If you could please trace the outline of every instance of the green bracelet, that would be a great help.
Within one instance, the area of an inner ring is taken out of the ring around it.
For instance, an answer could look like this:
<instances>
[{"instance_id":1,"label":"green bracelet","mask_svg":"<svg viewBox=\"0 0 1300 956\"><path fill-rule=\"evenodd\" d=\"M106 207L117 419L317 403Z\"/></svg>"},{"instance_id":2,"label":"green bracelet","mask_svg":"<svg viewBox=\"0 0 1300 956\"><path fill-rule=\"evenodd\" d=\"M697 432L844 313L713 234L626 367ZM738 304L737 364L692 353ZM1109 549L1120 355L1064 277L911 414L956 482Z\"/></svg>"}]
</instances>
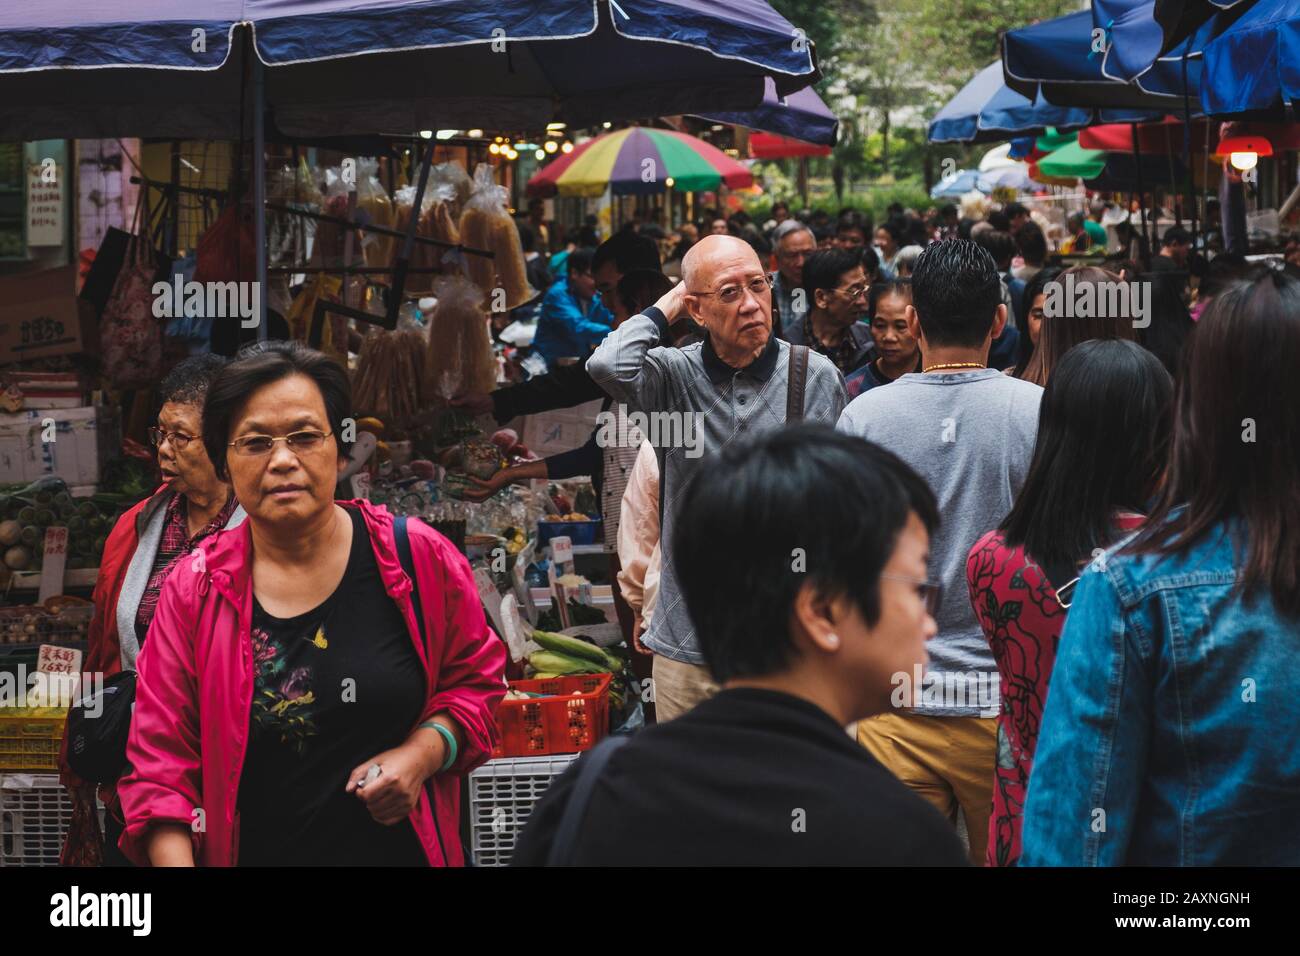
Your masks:
<instances>
[{"instance_id":1,"label":"green bracelet","mask_svg":"<svg viewBox=\"0 0 1300 956\"><path fill-rule=\"evenodd\" d=\"M419 729L431 728L439 733L446 742L448 754L438 772L444 772L456 762L458 755L458 745L454 734L446 726L431 720L421 724Z\"/></svg>"}]
</instances>

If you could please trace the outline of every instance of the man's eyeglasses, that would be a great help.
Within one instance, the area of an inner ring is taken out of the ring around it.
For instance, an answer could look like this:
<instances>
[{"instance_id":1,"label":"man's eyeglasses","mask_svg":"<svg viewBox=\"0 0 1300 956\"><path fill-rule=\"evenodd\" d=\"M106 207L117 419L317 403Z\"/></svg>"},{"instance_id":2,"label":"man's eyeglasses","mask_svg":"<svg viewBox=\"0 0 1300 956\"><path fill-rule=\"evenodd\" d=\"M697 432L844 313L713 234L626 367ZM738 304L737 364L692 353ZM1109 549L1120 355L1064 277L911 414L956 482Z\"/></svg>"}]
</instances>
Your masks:
<instances>
[{"instance_id":1,"label":"man's eyeglasses","mask_svg":"<svg viewBox=\"0 0 1300 956\"><path fill-rule=\"evenodd\" d=\"M771 292L773 279L766 275L753 277L743 285L726 285L714 292L692 292L687 294L702 296L717 296L722 303L731 304L739 301L746 289L757 297Z\"/></svg>"},{"instance_id":2,"label":"man's eyeglasses","mask_svg":"<svg viewBox=\"0 0 1300 956\"><path fill-rule=\"evenodd\" d=\"M856 300L868 292L869 288L868 284L862 284L853 286L847 289L839 289L835 290L842 293L852 300Z\"/></svg>"},{"instance_id":3,"label":"man's eyeglasses","mask_svg":"<svg viewBox=\"0 0 1300 956\"><path fill-rule=\"evenodd\" d=\"M932 617L936 616L941 602L943 588L940 583L923 580L904 576L882 573L880 578L894 580L913 585L924 602L927 613Z\"/></svg>"},{"instance_id":4,"label":"man's eyeglasses","mask_svg":"<svg viewBox=\"0 0 1300 956\"><path fill-rule=\"evenodd\" d=\"M247 435L228 443L238 455L246 457L256 457L268 455L273 449L276 442L285 442L288 448L296 454L307 454L320 449L325 441L332 433L323 433L313 430L302 430L285 436L275 437L260 435Z\"/></svg>"},{"instance_id":5,"label":"man's eyeglasses","mask_svg":"<svg viewBox=\"0 0 1300 956\"><path fill-rule=\"evenodd\" d=\"M174 450L183 452L191 441L196 440L196 436L192 436L179 432L168 432L156 427L152 427L147 431L153 447L161 447L164 441L170 441Z\"/></svg>"}]
</instances>

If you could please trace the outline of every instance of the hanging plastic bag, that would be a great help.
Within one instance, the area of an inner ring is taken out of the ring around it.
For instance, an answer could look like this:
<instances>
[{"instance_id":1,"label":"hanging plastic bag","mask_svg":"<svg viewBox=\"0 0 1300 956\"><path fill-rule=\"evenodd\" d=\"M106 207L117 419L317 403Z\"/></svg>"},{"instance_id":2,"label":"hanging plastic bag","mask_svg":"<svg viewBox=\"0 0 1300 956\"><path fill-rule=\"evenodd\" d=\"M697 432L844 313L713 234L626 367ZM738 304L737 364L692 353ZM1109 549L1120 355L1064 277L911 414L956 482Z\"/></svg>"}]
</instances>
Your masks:
<instances>
[{"instance_id":1,"label":"hanging plastic bag","mask_svg":"<svg viewBox=\"0 0 1300 956\"><path fill-rule=\"evenodd\" d=\"M460 220L460 241L466 247L494 252L494 258L464 253L465 274L484 292L493 311L510 311L538 295L528 282L525 262L517 228L507 208L508 190L494 183L492 167L484 162L476 167L474 178L475 189L466 204ZM500 303L496 288L504 289L505 301Z\"/></svg>"},{"instance_id":2,"label":"hanging plastic bag","mask_svg":"<svg viewBox=\"0 0 1300 956\"><path fill-rule=\"evenodd\" d=\"M357 221L386 228L394 228L394 205L378 179L378 160L372 157L358 158L356 171ZM367 265L382 267L390 265L395 253L393 237L363 231L362 252Z\"/></svg>"},{"instance_id":3,"label":"hanging plastic bag","mask_svg":"<svg viewBox=\"0 0 1300 956\"><path fill-rule=\"evenodd\" d=\"M307 282L294 299L286 316L291 338L305 343L309 343L311 328L317 303L322 299L337 303L343 286L340 277L318 274ZM338 361L345 367L347 358L347 319L332 313L325 313L321 342L313 346Z\"/></svg>"},{"instance_id":4,"label":"hanging plastic bag","mask_svg":"<svg viewBox=\"0 0 1300 956\"><path fill-rule=\"evenodd\" d=\"M156 385L162 373L164 336L164 323L153 314L153 286L159 273L159 260L146 234L150 218L148 210L148 189L142 189L136 211L136 219L123 263L100 319L100 340L102 356L102 377L113 387L121 389L150 388Z\"/></svg>"},{"instance_id":5,"label":"hanging plastic bag","mask_svg":"<svg viewBox=\"0 0 1300 956\"><path fill-rule=\"evenodd\" d=\"M429 343L424 380L426 401L438 398L448 401L453 397L465 393L488 393L495 388L497 365L483 308L483 293L475 284L460 276L442 276L433 284L437 302L430 319Z\"/></svg>"}]
</instances>

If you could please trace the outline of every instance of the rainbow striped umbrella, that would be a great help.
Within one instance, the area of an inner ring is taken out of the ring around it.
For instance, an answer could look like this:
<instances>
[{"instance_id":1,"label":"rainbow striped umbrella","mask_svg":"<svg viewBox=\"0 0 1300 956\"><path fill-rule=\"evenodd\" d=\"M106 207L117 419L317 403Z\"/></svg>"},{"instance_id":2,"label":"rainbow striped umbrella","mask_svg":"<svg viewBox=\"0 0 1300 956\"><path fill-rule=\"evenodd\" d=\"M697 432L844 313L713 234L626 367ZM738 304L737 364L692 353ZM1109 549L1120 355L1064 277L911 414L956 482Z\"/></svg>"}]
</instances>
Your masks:
<instances>
[{"instance_id":1,"label":"rainbow striped umbrella","mask_svg":"<svg viewBox=\"0 0 1300 956\"><path fill-rule=\"evenodd\" d=\"M716 190L721 184L736 189L753 185L753 176L744 166L715 147L697 138L676 131L653 128L631 127L603 135L578 146L569 154L560 156L535 174L527 184L528 196L600 197L609 187L616 194L651 194L670 188L681 191Z\"/></svg>"}]
</instances>

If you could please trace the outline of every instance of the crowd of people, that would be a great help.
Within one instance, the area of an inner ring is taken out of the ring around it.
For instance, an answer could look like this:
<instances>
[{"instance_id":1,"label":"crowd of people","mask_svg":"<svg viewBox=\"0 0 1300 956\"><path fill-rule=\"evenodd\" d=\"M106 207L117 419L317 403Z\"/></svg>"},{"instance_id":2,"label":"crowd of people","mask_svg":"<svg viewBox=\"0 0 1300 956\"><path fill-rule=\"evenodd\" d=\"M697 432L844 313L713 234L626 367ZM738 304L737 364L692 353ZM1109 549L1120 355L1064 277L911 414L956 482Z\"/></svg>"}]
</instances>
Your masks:
<instances>
[{"instance_id":1,"label":"crowd of people","mask_svg":"<svg viewBox=\"0 0 1300 956\"><path fill-rule=\"evenodd\" d=\"M1225 256L1212 261L1190 307L1185 233L1168 230L1150 266L1121 259L1055 269L1032 211L1013 203L973 225L947 206L928 217L898 209L878 229L858 214L793 218L778 204L769 223L712 215L671 237L643 226L597 242L590 233L546 259L548 225L537 215L519 225L539 303L533 348L546 368L526 381L452 402L498 421L601 399L604 412L675 416L698 424L691 445L600 439L479 482L480 501L512 482L590 474L599 497L618 612L638 673L653 680L654 727L603 742L550 787L516 846L516 864L1174 865L1294 863L1300 856L1300 751L1294 746L1300 628L1300 406L1300 278ZM63 769L77 809L65 861L177 865L461 864L460 779L491 753L507 650L487 626L468 562L436 532L361 501L335 501L336 480L348 461L349 379L336 364L299 344L251 346L232 361L189 359L167 379L154 439L167 485L122 518L109 540L90 637L90 667L135 675L135 708L116 772L95 781ZM94 826L95 783L109 805L107 838Z\"/></svg>"}]
</instances>

